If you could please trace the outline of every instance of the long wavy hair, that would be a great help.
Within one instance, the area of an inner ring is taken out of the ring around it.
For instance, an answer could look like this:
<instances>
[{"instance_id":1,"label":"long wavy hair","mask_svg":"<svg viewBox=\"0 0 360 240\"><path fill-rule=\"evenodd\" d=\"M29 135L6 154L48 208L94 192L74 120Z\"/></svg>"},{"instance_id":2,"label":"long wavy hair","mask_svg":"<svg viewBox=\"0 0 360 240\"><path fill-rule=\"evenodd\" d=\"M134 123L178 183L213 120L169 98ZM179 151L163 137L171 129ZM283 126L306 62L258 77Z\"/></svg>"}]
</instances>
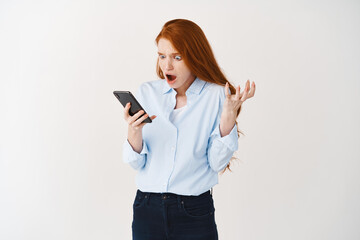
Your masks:
<instances>
[{"instance_id":1,"label":"long wavy hair","mask_svg":"<svg viewBox=\"0 0 360 240\"><path fill-rule=\"evenodd\" d=\"M181 54L183 60L191 72L197 77L205 81L224 86L228 81L231 94L235 94L237 89L227 80L224 74L221 70L216 60L211 47L204 33L200 27L192 21L184 19L175 19L166 22L155 40L157 46L160 39L163 38L169 40L177 51ZM159 58L156 65L156 70L157 74L161 79L165 78L159 64ZM230 166L230 162L235 159L238 159L233 155L228 165L222 170L221 174L227 170L231 171ZM240 134L245 135L237 128L238 137L239 139ZM237 113L237 117L241 110L241 106Z\"/></svg>"}]
</instances>

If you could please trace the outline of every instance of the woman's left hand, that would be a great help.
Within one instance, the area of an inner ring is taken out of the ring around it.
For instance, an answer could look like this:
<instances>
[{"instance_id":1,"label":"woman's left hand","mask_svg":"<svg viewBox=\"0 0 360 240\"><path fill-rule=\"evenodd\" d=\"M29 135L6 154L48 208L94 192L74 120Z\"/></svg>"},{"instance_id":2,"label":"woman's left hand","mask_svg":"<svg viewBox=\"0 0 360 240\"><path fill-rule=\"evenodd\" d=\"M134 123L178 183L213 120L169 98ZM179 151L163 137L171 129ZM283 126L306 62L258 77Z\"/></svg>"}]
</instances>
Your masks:
<instances>
[{"instance_id":1,"label":"woman's left hand","mask_svg":"<svg viewBox=\"0 0 360 240\"><path fill-rule=\"evenodd\" d=\"M225 88L225 94L226 98L223 107L223 112L227 113L229 115L235 115L235 118L238 110L242 104L244 102L248 99L254 96L255 92L255 84L256 83L252 82L252 86L250 89L250 82L251 81L247 80L244 91L240 93L240 85L235 88L236 89L236 93L232 95L230 94L229 93L229 86L228 82L226 83Z\"/></svg>"},{"instance_id":2,"label":"woman's left hand","mask_svg":"<svg viewBox=\"0 0 360 240\"><path fill-rule=\"evenodd\" d=\"M254 96L255 92L255 84L253 81L251 89L250 87L250 82L251 81L247 80L244 91L240 93L240 84L239 86L235 88L237 93L233 94L229 94L229 85L230 84L226 83L225 88L225 96L226 98L224 102L223 109L221 117L220 126L220 132L222 137L227 135L230 133L234 126L237 116L237 112L242 104L244 102L248 99Z\"/></svg>"}]
</instances>

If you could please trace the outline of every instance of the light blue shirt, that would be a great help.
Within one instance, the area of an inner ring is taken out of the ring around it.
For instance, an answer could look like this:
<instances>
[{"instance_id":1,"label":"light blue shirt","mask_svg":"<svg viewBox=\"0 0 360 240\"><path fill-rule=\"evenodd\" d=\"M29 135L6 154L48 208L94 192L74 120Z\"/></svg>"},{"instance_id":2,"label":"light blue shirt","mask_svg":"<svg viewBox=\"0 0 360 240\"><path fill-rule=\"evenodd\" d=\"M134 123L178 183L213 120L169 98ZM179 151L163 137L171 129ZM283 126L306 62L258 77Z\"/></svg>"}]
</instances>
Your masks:
<instances>
[{"instance_id":1,"label":"light blue shirt","mask_svg":"<svg viewBox=\"0 0 360 240\"><path fill-rule=\"evenodd\" d=\"M142 83L134 96L149 115L157 115L152 123L145 124L142 130L143 140L143 147L140 154L134 151L126 138L123 146L123 160L137 170L136 185L142 192L153 192L160 193L167 192L185 195L198 195L210 189L218 183L218 172L225 168L233 154L238 148L238 137L236 123L228 135L221 137L219 129L222 110L225 98L224 87L220 85L204 81L197 78L186 91L187 102L185 111L178 117L176 126L168 119L176 104L176 91L168 85L167 81L162 79Z\"/></svg>"}]
</instances>

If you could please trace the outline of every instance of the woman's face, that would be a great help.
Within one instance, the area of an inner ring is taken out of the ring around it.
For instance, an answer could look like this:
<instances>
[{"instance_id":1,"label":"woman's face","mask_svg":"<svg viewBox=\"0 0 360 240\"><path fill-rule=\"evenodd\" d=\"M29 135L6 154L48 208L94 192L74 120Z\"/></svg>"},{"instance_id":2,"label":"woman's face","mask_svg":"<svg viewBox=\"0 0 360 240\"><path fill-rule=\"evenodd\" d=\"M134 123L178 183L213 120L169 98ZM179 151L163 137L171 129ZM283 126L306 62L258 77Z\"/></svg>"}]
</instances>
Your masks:
<instances>
[{"instance_id":1,"label":"woman's face","mask_svg":"<svg viewBox=\"0 0 360 240\"><path fill-rule=\"evenodd\" d=\"M176 90L179 95L185 95L185 92L195 79L195 77L186 65L181 56L168 39L161 38L158 43L159 65L167 82L172 88Z\"/></svg>"}]
</instances>

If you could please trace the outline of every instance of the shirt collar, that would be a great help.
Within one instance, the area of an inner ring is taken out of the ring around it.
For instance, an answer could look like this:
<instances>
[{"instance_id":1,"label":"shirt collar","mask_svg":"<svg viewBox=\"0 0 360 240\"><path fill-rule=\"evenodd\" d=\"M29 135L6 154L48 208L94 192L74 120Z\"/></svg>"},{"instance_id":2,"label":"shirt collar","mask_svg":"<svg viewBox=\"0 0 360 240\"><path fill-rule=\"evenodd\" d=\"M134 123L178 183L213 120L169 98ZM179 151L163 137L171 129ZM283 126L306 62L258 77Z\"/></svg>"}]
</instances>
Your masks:
<instances>
[{"instance_id":1,"label":"shirt collar","mask_svg":"<svg viewBox=\"0 0 360 240\"><path fill-rule=\"evenodd\" d=\"M192 84L189 87L186 92L191 92L199 95L201 91L206 83L206 81L202 80L197 77L196 78ZM169 85L165 79L163 81L163 94L167 93L172 89Z\"/></svg>"}]
</instances>

